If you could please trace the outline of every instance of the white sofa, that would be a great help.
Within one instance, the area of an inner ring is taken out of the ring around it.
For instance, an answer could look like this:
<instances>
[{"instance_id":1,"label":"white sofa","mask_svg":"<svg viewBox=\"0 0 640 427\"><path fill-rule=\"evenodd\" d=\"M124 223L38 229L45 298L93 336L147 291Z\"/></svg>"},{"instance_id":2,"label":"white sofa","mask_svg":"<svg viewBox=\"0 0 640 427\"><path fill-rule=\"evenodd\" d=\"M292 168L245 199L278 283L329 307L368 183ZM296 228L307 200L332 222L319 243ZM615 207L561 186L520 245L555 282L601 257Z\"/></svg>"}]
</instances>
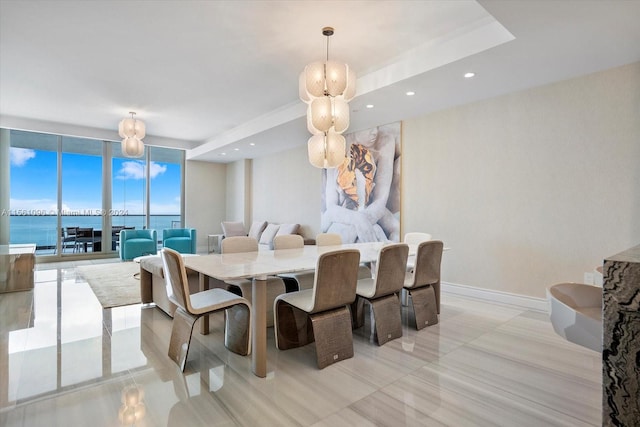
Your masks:
<instances>
[{"instance_id":1,"label":"white sofa","mask_svg":"<svg viewBox=\"0 0 640 427\"><path fill-rule=\"evenodd\" d=\"M254 221L250 227L248 232L245 231L244 223L237 221L226 221L221 223L223 232L223 238L234 236L247 236L255 238L259 244L259 249L264 250L273 249L273 240L276 235L291 234L299 234L300 225L291 223L281 224L270 223L266 221ZM218 253L222 252L220 251L218 247Z\"/></svg>"}]
</instances>

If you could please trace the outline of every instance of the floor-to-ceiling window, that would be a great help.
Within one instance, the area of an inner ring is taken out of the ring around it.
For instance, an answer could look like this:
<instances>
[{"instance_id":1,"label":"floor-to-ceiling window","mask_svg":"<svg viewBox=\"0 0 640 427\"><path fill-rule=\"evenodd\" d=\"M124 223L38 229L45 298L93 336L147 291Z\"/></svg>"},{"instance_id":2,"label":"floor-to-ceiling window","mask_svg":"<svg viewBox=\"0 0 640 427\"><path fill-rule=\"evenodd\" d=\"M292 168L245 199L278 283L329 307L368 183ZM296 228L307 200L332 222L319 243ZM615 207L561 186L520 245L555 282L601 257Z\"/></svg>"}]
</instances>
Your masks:
<instances>
[{"instance_id":1,"label":"floor-to-ceiling window","mask_svg":"<svg viewBox=\"0 0 640 427\"><path fill-rule=\"evenodd\" d=\"M57 219L57 214L58 136L39 133L12 131L10 143L10 243L35 243L40 253L53 253L56 248L58 234Z\"/></svg>"},{"instance_id":2,"label":"floor-to-ceiling window","mask_svg":"<svg viewBox=\"0 0 640 427\"><path fill-rule=\"evenodd\" d=\"M182 184L182 166L185 152L158 147L150 147L150 164L149 168L150 186L149 210L150 214L150 228L158 230L158 238L162 241L162 230L170 228L177 228L181 226Z\"/></svg>"},{"instance_id":3,"label":"floor-to-ceiling window","mask_svg":"<svg viewBox=\"0 0 640 427\"><path fill-rule=\"evenodd\" d=\"M118 250L117 230L122 227L156 228L161 239L161 229L182 225L184 151L147 146L142 158L127 158L122 154L119 142L115 142L11 130L10 135L10 243L33 243L37 245L36 256L84 256L97 253L113 253Z\"/></svg>"}]
</instances>

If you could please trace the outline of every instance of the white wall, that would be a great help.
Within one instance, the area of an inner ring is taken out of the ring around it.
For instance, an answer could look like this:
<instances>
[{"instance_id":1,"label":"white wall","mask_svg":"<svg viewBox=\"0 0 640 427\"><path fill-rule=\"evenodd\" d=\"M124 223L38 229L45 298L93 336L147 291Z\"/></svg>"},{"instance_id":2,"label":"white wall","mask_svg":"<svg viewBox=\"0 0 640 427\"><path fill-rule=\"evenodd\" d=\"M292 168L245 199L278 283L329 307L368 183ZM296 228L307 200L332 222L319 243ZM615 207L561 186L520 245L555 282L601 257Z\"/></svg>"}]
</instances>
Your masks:
<instances>
[{"instance_id":1,"label":"white wall","mask_svg":"<svg viewBox=\"0 0 640 427\"><path fill-rule=\"evenodd\" d=\"M251 220L250 212L251 200L251 190L250 186L251 168L252 160L242 160L227 164L226 195L226 213L224 221L241 221L245 223L247 231Z\"/></svg>"},{"instance_id":2,"label":"white wall","mask_svg":"<svg viewBox=\"0 0 640 427\"><path fill-rule=\"evenodd\" d=\"M593 271L605 258L640 242L640 63L460 107L403 122L403 231L427 231L452 248L443 258L443 281L544 298L546 286L563 281L583 281L583 273Z\"/></svg>"},{"instance_id":3,"label":"white wall","mask_svg":"<svg viewBox=\"0 0 640 427\"><path fill-rule=\"evenodd\" d=\"M197 252L207 252L207 235L222 233L220 224L225 218L226 198L226 165L207 162L188 160L185 167L185 227L196 228L197 236Z\"/></svg>"},{"instance_id":4,"label":"white wall","mask_svg":"<svg viewBox=\"0 0 640 427\"><path fill-rule=\"evenodd\" d=\"M301 233L304 237L313 238L320 232L320 222L322 179L321 170L310 165L307 155L307 147L304 145L298 148L253 160L252 185L252 216L254 220L265 220L276 223L299 223L301 227Z\"/></svg>"}]
</instances>

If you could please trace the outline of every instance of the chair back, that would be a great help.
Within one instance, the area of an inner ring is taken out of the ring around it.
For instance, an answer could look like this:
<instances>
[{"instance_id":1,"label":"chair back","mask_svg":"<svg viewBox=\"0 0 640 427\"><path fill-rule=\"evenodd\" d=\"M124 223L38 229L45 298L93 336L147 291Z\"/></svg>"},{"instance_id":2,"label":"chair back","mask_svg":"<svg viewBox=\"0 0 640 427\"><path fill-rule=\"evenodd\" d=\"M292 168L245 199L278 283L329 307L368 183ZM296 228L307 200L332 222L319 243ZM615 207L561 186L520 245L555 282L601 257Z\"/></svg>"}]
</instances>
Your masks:
<instances>
[{"instance_id":1,"label":"chair back","mask_svg":"<svg viewBox=\"0 0 640 427\"><path fill-rule=\"evenodd\" d=\"M432 235L427 233L417 232L408 232L407 234L406 232L404 239L404 243L409 244L418 244L422 242L432 240Z\"/></svg>"},{"instance_id":2,"label":"chair back","mask_svg":"<svg viewBox=\"0 0 640 427\"><path fill-rule=\"evenodd\" d=\"M304 240L302 236L295 234L288 234L286 235L276 235L273 240L274 248L275 250L282 249L298 249L304 247Z\"/></svg>"},{"instance_id":3,"label":"chair back","mask_svg":"<svg viewBox=\"0 0 640 427\"><path fill-rule=\"evenodd\" d=\"M170 301L190 313L190 302L188 299L190 295L185 267L180 253L169 248L162 248L161 255L167 295Z\"/></svg>"},{"instance_id":4,"label":"chair back","mask_svg":"<svg viewBox=\"0 0 640 427\"><path fill-rule=\"evenodd\" d=\"M227 237L222 240L221 251L223 254L251 252L258 252L258 241L252 237L244 236L233 236L231 237Z\"/></svg>"},{"instance_id":5,"label":"chair back","mask_svg":"<svg viewBox=\"0 0 640 427\"><path fill-rule=\"evenodd\" d=\"M347 249L345 250L338 250L325 253L318 258L313 288L313 307L310 313L314 313L344 306L351 303L355 300L359 266L360 260L360 252L355 249Z\"/></svg>"},{"instance_id":6,"label":"chair back","mask_svg":"<svg viewBox=\"0 0 640 427\"><path fill-rule=\"evenodd\" d=\"M169 229L163 229L163 239L169 238L172 237L191 237L191 230L193 230L194 229L180 228L173 228Z\"/></svg>"},{"instance_id":7,"label":"chair back","mask_svg":"<svg viewBox=\"0 0 640 427\"><path fill-rule=\"evenodd\" d=\"M438 240L431 240L419 244L416 256L416 260L413 275L413 282L412 287L418 287L427 285L440 284L440 278L441 262L443 250L443 242Z\"/></svg>"},{"instance_id":8,"label":"chair back","mask_svg":"<svg viewBox=\"0 0 640 427\"><path fill-rule=\"evenodd\" d=\"M157 231L154 229L130 229L126 227L120 231L120 239L121 241L138 238L144 238L153 240L157 242Z\"/></svg>"},{"instance_id":9,"label":"chair back","mask_svg":"<svg viewBox=\"0 0 640 427\"><path fill-rule=\"evenodd\" d=\"M321 233L316 236L316 245L319 246L342 245L342 240L340 234L334 233Z\"/></svg>"},{"instance_id":10,"label":"chair back","mask_svg":"<svg viewBox=\"0 0 640 427\"><path fill-rule=\"evenodd\" d=\"M376 298L398 292L403 288L405 279L409 246L405 243L398 243L386 245L380 250L376 264L375 285L375 293L373 298Z\"/></svg>"}]
</instances>

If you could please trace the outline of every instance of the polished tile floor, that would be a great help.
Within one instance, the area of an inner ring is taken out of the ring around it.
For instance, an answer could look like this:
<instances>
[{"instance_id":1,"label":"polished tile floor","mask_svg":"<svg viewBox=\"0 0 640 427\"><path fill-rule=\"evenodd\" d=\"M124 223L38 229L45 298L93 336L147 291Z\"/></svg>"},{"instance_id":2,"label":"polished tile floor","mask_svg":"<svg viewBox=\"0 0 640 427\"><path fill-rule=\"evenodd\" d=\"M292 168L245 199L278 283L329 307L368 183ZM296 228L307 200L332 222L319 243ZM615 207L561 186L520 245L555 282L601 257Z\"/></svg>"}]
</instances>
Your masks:
<instances>
[{"instance_id":1,"label":"polished tile floor","mask_svg":"<svg viewBox=\"0 0 640 427\"><path fill-rule=\"evenodd\" d=\"M212 316L211 334L205 337L195 332L186 371L182 374L166 356L172 320L157 308L138 305L103 310L87 284L75 274L76 263L37 265L35 291L0 294L0 426L216 426L461 426L577 426L601 424L601 363L599 354L570 343L555 335L545 314L443 294L441 323L418 332L406 326L409 314L404 312L404 336L381 347L371 342L367 326L354 332L355 357L321 370L316 369L314 346L280 352L274 347L272 330L268 342L269 376L263 380L251 374L250 359L228 352L223 345L222 314Z\"/></svg>"}]
</instances>

